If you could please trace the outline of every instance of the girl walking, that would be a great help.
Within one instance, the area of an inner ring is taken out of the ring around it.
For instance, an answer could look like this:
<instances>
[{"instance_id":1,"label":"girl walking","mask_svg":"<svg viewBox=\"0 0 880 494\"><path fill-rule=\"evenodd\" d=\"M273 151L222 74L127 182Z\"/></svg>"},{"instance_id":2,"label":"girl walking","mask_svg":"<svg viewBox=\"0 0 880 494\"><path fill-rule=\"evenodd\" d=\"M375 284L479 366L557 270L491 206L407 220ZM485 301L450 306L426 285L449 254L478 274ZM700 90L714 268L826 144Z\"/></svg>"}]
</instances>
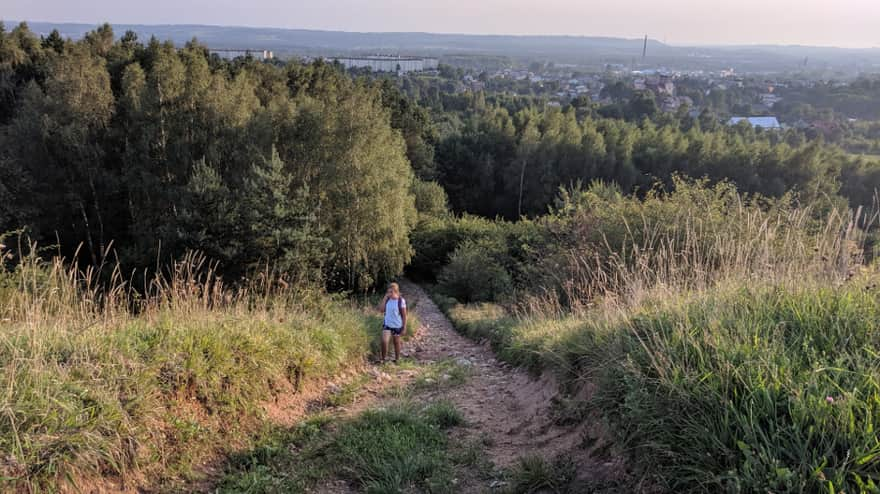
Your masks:
<instances>
[{"instance_id":1,"label":"girl walking","mask_svg":"<svg viewBox=\"0 0 880 494\"><path fill-rule=\"evenodd\" d=\"M382 331L381 356L381 361L385 363L388 352L389 341L393 338L393 342L395 355L393 362L397 363L400 357L401 349L401 337L405 333L407 318L406 301L401 295L398 283L391 283L388 287L386 294L379 306L379 310L384 312L384 319Z\"/></svg>"}]
</instances>

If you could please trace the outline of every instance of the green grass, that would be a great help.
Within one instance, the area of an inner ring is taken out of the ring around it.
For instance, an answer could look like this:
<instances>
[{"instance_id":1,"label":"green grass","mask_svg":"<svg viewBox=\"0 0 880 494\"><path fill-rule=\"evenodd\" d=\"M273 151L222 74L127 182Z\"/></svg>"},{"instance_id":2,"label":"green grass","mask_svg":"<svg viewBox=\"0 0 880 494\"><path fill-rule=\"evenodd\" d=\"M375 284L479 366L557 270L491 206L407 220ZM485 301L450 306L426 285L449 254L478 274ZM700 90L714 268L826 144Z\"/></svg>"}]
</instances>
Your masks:
<instances>
[{"instance_id":1,"label":"green grass","mask_svg":"<svg viewBox=\"0 0 880 494\"><path fill-rule=\"evenodd\" d=\"M593 380L600 388L590 406L602 410L636 463L655 476L655 482L672 491L741 492L876 492L880 471L880 437L876 430L880 415L880 293L858 280L834 289L804 281L801 286L725 284L700 292L645 300L622 311L556 319L517 319L485 306L453 306L448 312L467 334L489 338L511 362L551 369L571 382ZM577 417L570 405L561 404L564 417Z\"/></svg>"},{"instance_id":2,"label":"green grass","mask_svg":"<svg viewBox=\"0 0 880 494\"><path fill-rule=\"evenodd\" d=\"M291 430L268 435L256 449L236 456L230 463L227 474L219 487L220 492L248 492L253 493L302 492L319 483L342 479L357 487L357 491L388 494L407 492L455 493L455 472L474 464L479 454L464 455L460 452L474 449L455 447L447 436L447 429L464 424L461 415L450 403L442 401L420 404L406 400L395 400L384 407L369 410L348 421L328 420L325 416L309 420Z\"/></svg>"},{"instance_id":3,"label":"green grass","mask_svg":"<svg viewBox=\"0 0 880 494\"><path fill-rule=\"evenodd\" d=\"M80 480L115 476L179 490L204 461L249 443L252 432L265 423L264 405L281 393L292 393L312 379L328 378L346 367L361 363L369 348L371 321L355 307L315 292L303 298L285 293L244 297L223 288L214 280L178 279L144 301L120 291L84 291L87 280L60 265L46 266L35 262L11 273L0 271L0 315L3 319L0 339L0 490L60 490ZM136 315L127 310L133 304L143 304Z\"/></svg>"},{"instance_id":4,"label":"green grass","mask_svg":"<svg viewBox=\"0 0 880 494\"><path fill-rule=\"evenodd\" d=\"M461 364L452 359L445 359L423 367L421 371L412 384L415 390L434 389L444 389L461 385L465 383L473 373L473 367Z\"/></svg>"},{"instance_id":5,"label":"green grass","mask_svg":"<svg viewBox=\"0 0 880 494\"><path fill-rule=\"evenodd\" d=\"M502 360L535 372L540 371L546 364L545 360L551 355L554 345L561 333L559 328L569 322L564 320L555 320L549 325L545 319L519 319L512 316L500 305L489 303L467 304L456 304L454 300L446 299L439 305L454 324L457 330L477 341L488 340L497 356Z\"/></svg>"},{"instance_id":6,"label":"green grass","mask_svg":"<svg viewBox=\"0 0 880 494\"><path fill-rule=\"evenodd\" d=\"M570 457L561 456L552 461L533 455L526 455L519 459L517 463L509 474L510 484L507 490L510 494L532 494L541 492L562 494L575 492L573 485L576 474L576 466Z\"/></svg>"}]
</instances>

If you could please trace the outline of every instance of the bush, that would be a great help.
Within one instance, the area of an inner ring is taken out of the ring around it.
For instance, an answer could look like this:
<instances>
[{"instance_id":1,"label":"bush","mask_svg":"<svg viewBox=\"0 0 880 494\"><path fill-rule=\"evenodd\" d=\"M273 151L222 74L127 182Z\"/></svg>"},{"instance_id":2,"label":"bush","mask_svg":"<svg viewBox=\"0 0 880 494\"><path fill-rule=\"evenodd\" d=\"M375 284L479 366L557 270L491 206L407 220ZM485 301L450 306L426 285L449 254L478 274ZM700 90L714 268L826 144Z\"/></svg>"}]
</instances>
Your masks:
<instances>
[{"instance_id":1,"label":"bush","mask_svg":"<svg viewBox=\"0 0 880 494\"><path fill-rule=\"evenodd\" d=\"M438 278L438 287L440 291L463 302L486 301L493 301L502 300L512 293L513 283L510 275L498 258L503 255L503 246L488 239L478 241L469 241L458 247L452 255L448 264L442 270Z\"/></svg>"},{"instance_id":2,"label":"bush","mask_svg":"<svg viewBox=\"0 0 880 494\"><path fill-rule=\"evenodd\" d=\"M502 224L478 217L465 215L459 218L449 216L440 218L430 218L420 223L411 235L411 239L415 253L411 263L407 269L408 275L415 279L431 281L435 281L442 267L448 263L450 255L464 242L470 240L477 240L498 234Z\"/></svg>"}]
</instances>

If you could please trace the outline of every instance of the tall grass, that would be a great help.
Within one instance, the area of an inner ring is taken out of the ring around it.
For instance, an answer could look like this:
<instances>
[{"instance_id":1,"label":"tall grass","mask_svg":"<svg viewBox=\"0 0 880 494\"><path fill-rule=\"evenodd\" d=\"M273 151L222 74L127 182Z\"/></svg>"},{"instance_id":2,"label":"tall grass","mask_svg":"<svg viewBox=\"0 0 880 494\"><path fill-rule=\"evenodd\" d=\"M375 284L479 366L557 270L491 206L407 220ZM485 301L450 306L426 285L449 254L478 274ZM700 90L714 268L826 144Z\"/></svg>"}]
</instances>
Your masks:
<instances>
[{"instance_id":1,"label":"tall grass","mask_svg":"<svg viewBox=\"0 0 880 494\"><path fill-rule=\"evenodd\" d=\"M614 323L584 323L566 338L566 344L591 360L580 368L580 375L593 375L601 385L596 403L618 423L621 436L633 447L636 457L652 459L669 488L711 491L752 492L857 492L874 489L880 473L880 441L874 428L880 418L880 332L880 292L857 286L831 288L809 283L800 287L761 286L751 287L737 285L715 288L695 296L674 298L638 309Z\"/></svg>"},{"instance_id":2,"label":"tall grass","mask_svg":"<svg viewBox=\"0 0 880 494\"><path fill-rule=\"evenodd\" d=\"M115 267L105 276L97 269L78 270L58 259L46 263L30 253L0 272L0 489L66 489L78 481L113 475L129 485L172 481L189 475L191 467L245 439L245 433L265 417L265 406L280 394L293 392L309 378L328 375L361 360L369 348L368 321L358 310L317 291L295 291L264 273L245 288L227 288L202 257L190 255L165 273L151 278L141 290L135 290ZM7 257L11 249L2 249L0 255Z\"/></svg>"},{"instance_id":3,"label":"tall grass","mask_svg":"<svg viewBox=\"0 0 880 494\"><path fill-rule=\"evenodd\" d=\"M837 284L855 275L864 266L867 232L877 223L877 214L835 209L821 214L812 208L799 206L789 198L773 201L742 196L732 185L724 184L708 187L702 182L692 183L678 180L673 194L652 194L641 200L629 197L601 195L592 189L581 192L564 219L570 240L558 255L561 259L560 284L575 311L598 302L619 302L629 306L647 295L663 290L670 294L709 288L730 278L743 282L784 282L810 277ZM547 299L538 304L546 307Z\"/></svg>"},{"instance_id":4,"label":"tall grass","mask_svg":"<svg viewBox=\"0 0 880 494\"><path fill-rule=\"evenodd\" d=\"M751 204L731 191L685 188L679 196L636 199L588 196L563 225L577 241L568 243L562 257L570 262L556 272L566 299L556 299L554 290L537 290L505 309L490 305L446 305L455 324L474 336L489 338L507 360L538 369L552 368L570 384L591 382L599 388L583 406L603 413L632 457L656 483L673 492L876 492L880 474L880 440L875 427L880 422L880 299L875 268L864 262L866 231L875 218L858 212L833 211L821 216L806 208Z\"/></svg>"}]
</instances>

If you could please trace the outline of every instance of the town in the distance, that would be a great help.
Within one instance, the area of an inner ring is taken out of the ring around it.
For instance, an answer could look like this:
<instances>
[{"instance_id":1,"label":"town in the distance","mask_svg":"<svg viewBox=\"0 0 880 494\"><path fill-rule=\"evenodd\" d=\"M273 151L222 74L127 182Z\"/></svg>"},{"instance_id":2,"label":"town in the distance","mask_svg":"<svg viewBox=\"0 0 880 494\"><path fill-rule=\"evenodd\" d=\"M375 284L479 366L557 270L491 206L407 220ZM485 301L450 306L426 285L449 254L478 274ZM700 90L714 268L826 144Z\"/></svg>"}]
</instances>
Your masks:
<instances>
[{"instance_id":1,"label":"town in the distance","mask_svg":"<svg viewBox=\"0 0 880 494\"><path fill-rule=\"evenodd\" d=\"M774 45L695 47L668 45L646 35L643 39L548 36L494 36L411 33L358 33L288 29L207 26L115 25L116 32L131 31L144 41L152 37L182 45L194 39L209 48L212 54L228 60L243 57L281 64L293 59L308 62L320 59L339 64L353 74L396 78L408 94L423 102L432 91L443 95L477 93L524 99L547 106L589 108L603 117L633 118L652 117L656 112L702 120L702 124L747 125L765 130L794 128L847 147L847 138L857 151L865 151L866 141L879 132L867 123L880 115L880 82L870 75L880 71L880 48L857 49ZM79 38L96 26L85 24L62 24L31 22L29 28L44 36L57 29L63 37Z\"/></svg>"}]
</instances>

